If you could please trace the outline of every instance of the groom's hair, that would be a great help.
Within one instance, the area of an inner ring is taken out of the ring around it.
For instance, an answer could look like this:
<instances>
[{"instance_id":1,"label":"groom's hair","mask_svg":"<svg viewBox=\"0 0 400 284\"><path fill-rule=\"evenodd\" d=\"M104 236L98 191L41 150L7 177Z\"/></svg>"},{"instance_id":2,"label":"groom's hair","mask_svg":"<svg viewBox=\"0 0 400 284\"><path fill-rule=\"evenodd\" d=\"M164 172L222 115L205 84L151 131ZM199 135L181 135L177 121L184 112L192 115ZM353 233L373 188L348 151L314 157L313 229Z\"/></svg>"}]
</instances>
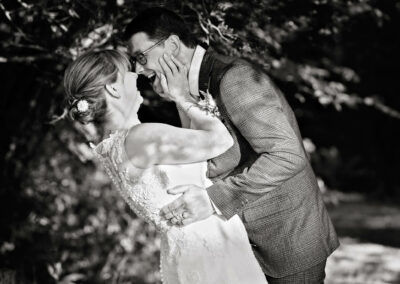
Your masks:
<instances>
[{"instance_id":1,"label":"groom's hair","mask_svg":"<svg viewBox=\"0 0 400 284\"><path fill-rule=\"evenodd\" d=\"M135 17L127 26L124 33L124 40L127 41L135 34L140 32L144 32L148 35L150 39L156 40L160 40L169 36L172 34L177 35L184 44L188 47L195 47L196 43L187 25L181 16L174 12L165 8L159 7L154 7L144 10Z\"/></svg>"}]
</instances>

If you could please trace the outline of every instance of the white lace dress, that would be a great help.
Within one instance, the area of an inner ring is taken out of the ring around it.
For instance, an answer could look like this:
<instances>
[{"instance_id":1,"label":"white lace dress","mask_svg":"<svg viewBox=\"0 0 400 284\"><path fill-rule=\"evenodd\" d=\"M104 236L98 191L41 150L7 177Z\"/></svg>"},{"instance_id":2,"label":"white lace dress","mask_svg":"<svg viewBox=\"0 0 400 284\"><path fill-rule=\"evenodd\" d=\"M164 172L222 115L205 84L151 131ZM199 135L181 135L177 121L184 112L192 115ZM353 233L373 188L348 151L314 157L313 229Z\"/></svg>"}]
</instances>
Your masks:
<instances>
[{"instance_id":1,"label":"white lace dress","mask_svg":"<svg viewBox=\"0 0 400 284\"><path fill-rule=\"evenodd\" d=\"M161 219L159 213L161 208L179 196L166 193L167 189L181 184L195 184L201 186L208 186L212 183L206 176L206 162L181 165L165 165L155 166L144 170L134 167L127 159L124 147L124 140L129 130L120 130L115 132L96 146L95 151L98 157L103 163L109 175L124 199L135 213L154 225L160 233L161 239L161 255L160 266L163 283L170 284L267 284L265 277L252 252L244 226L238 216L234 216L228 221L221 216L213 215L206 219L183 227L170 226L167 222Z\"/></svg>"}]
</instances>

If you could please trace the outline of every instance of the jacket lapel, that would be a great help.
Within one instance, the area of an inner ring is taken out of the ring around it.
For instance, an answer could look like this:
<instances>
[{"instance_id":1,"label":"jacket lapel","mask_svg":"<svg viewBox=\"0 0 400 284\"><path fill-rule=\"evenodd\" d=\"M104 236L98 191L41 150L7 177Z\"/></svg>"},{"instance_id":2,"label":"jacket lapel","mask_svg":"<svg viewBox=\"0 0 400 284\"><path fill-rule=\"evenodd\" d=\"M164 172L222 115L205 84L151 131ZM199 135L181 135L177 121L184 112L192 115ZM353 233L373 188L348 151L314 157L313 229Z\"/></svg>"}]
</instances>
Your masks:
<instances>
[{"instance_id":1,"label":"jacket lapel","mask_svg":"<svg viewBox=\"0 0 400 284\"><path fill-rule=\"evenodd\" d=\"M213 48L208 48L204 56L203 60L201 64L199 78L199 90L206 92L210 87L209 85L212 71L215 59L214 57L214 53L212 49Z\"/></svg>"}]
</instances>

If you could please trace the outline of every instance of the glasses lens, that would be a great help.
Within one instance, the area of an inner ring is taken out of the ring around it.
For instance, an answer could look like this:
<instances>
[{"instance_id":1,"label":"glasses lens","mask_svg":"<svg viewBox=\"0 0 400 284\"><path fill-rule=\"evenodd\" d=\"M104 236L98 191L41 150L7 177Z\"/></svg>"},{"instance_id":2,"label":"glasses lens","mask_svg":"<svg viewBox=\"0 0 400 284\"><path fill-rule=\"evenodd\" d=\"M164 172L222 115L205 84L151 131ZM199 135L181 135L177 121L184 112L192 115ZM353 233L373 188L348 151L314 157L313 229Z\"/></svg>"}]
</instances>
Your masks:
<instances>
[{"instance_id":1,"label":"glasses lens","mask_svg":"<svg viewBox=\"0 0 400 284\"><path fill-rule=\"evenodd\" d=\"M137 63L138 61L141 65L145 65L147 62L147 60L144 54L142 53L141 53L137 55L136 57Z\"/></svg>"}]
</instances>

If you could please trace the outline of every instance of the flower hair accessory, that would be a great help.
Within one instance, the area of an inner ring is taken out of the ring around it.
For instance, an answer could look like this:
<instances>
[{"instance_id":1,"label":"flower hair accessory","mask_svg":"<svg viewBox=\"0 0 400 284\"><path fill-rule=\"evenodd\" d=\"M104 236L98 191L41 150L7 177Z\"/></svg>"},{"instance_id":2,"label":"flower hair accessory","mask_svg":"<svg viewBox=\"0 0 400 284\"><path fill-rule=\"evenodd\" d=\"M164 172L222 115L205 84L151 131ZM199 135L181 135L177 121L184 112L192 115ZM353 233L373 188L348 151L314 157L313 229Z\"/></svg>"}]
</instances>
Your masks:
<instances>
[{"instance_id":1,"label":"flower hair accessory","mask_svg":"<svg viewBox=\"0 0 400 284\"><path fill-rule=\"evenodd\" d=\"M89 105L87 101L83 99L81 100L79 100L77 104L77 108L79 112L85 112L89 109Z\"/></svg>"}]
</instances>

